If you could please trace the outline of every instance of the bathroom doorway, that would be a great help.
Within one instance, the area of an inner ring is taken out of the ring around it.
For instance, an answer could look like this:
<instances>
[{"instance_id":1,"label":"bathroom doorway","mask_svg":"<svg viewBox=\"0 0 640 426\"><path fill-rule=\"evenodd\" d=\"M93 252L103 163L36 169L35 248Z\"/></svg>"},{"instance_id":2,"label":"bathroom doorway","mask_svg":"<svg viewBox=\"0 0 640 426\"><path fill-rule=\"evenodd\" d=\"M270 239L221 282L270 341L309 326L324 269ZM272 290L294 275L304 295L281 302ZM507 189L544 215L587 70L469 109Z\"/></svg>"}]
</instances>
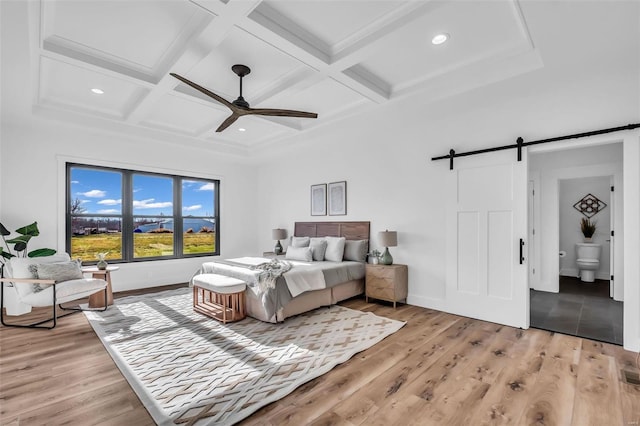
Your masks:
<instances>
[{"instance_id":1,"label":"bathroom doorway","mask_svg":"<svg viewBox=\"0 0 640 426\"><path fill-rule=\"evenodd\" d=\"M620 265L616 265L614 247L622 247L611 234L617 224L621 228L622 218L620 205L615 196L615 186L621 186L622 164L621 144L611 144L549 153L530 155L530 185L534 188L532 195L534 205L529 212L529 219L534 237L530 248L530 321L531 327L622 345L623 323L622 280L618 283L615 279L615 270L620 271ZM577 248L585 244L580 224L582 217L595 224L596 230L588 247L588 255L581 249L581 254L587 260L578 262ZM598 251L593 253L595 246Z\"/></svg>"}]
</instances>

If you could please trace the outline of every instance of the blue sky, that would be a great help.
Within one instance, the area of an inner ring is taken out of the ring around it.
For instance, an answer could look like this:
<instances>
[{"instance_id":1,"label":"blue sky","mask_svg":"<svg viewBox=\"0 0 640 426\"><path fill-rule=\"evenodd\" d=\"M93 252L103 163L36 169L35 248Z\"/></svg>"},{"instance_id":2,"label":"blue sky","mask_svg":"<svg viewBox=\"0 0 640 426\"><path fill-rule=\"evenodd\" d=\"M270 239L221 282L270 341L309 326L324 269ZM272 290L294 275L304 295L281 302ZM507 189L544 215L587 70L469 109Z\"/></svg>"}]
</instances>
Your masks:
<instances>
[{"instance_id":1,"label":"blue sky","mask_svg":"<svg viewBox=\"0 0 640 426\"><path fill-rule=\"evenodd\" d=\"M96 170L74 167L71 171L71 200L79 199L86 213L109 214L121 214L122 208L122 179L120 173L103 170ZM173 211L172 179L153 175L135 174L133 182L134 215L146 215L151 216L163 214L171 216ZM213 183L184 178L182 182L182 216L210 216L214 215L213 196L214 187Z\"/></svg>"}]
</instances>

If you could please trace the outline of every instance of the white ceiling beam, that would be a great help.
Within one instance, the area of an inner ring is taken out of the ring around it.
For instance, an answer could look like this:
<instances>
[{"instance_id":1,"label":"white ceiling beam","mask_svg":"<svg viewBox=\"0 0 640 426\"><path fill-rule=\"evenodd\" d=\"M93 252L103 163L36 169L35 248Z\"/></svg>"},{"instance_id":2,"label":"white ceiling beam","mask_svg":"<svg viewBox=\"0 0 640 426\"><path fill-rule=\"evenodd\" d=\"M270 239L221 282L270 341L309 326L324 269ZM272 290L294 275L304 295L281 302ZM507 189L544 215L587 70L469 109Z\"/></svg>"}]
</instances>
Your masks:
<instances>
[{"instance_id":1,"label":"white ceiling beam","mask_svg":"<svg viewBox=\"0 0 640 426\"><path fill-rule=\"evenodd\" d=\"M261 1L231 1L225 5L217 0L192 0L191 2L198 6L211 16L209 23L189 40L186 51L174 59L169 67L172 72L184 75L212 54L217 46L227 37L237 21L245 17L254 10ZM166 74L140 103L134 109L127 118L128 123L139 123L153 111L160 99L179 85L179 81L168 74Z\"/></svg>"}]
</instances>

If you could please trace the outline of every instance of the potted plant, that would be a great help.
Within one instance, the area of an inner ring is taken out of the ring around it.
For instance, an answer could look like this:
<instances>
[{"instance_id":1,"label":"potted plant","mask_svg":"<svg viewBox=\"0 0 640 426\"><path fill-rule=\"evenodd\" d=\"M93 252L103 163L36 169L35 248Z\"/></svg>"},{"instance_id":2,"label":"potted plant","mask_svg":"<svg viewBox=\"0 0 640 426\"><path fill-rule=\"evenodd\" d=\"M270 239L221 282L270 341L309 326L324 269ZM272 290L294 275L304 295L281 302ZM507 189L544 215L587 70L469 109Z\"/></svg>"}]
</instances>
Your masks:
<instances>
[{"instance_id":1,"label":"potted plant","mask_svg":"<svg viewBox=\"0 0 640 426\"><path fill-rule=\"evenodd\" d=\"M586 242L591 242L596 229L596 222L591 222L589 218L582 218L580 224L581 230L583 234L585 243Z\"/></svg>"},{"instance_id":2,"label":"potted plant","mask_svg":"<svg viewBox=\"0 0 640 426\"><path fill-rule=\"evenodd\" d=\"M56 250L45 248L38 249L31 251L27 251L28 244L32 237L38 236L39 232L37 222L32 222L34 223L22 227L14 231L21 235L8 240L5 238L12 233L0 222L0 234L7 250L0 246L0 267L3 271L6 260L16 257L37 257L50 256L56 253ZM13 251L10 247L9 244L13 244Z\"/></svg>"},{"instance_id":3,"label":"potted plant","mask_svg":"<svg viewBox=\"0 0 640 426\"><path fill-rule=\"evenodd\" d=\"M381 253L379 250L375 249L368 253L368 254L368 255L370 263L374 264L378 264Z\"/></svg>"}]
</instances>

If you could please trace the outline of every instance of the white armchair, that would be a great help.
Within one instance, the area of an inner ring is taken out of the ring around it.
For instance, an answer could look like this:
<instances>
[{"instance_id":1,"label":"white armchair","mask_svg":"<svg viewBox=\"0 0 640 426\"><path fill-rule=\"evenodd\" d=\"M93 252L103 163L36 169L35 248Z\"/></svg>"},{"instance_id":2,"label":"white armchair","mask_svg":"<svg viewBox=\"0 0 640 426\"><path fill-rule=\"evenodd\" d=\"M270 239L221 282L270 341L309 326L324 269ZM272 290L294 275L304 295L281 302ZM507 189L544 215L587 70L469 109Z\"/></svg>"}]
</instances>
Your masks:
<instances>
[{"instance_id":1,"label":"white armchair","mask_svg":"<svg viewBox=\"0 0 640 426\"><path fill-rule=\"evenodd\" d=\"M105 291L105 306L101 311L107 310L107 282L101 279L89 278L83 278L81 271L77 277L68 254L64 253L51 256L31 258L14 257L8 260L3 271L7 277L0 278L0 323L5 326L53 329L56 325L57 319L84 310L78 307L63 307L62 304L87 297L100 291ZM35 323L26 325L5 323L5 313L1 308L5 307L7 316L21 315L30 312L32 306L39 307L52 306L52 317ZM70 278L64 276L60 280L51 275L51 270L56 268L71 271ZM44 277L34 278L34 269L45 270ZM64 315L57 316L57 305L60 309L73 311ZM41 325L52 321L50 326Z\"/></svg>"}]
</instances>

